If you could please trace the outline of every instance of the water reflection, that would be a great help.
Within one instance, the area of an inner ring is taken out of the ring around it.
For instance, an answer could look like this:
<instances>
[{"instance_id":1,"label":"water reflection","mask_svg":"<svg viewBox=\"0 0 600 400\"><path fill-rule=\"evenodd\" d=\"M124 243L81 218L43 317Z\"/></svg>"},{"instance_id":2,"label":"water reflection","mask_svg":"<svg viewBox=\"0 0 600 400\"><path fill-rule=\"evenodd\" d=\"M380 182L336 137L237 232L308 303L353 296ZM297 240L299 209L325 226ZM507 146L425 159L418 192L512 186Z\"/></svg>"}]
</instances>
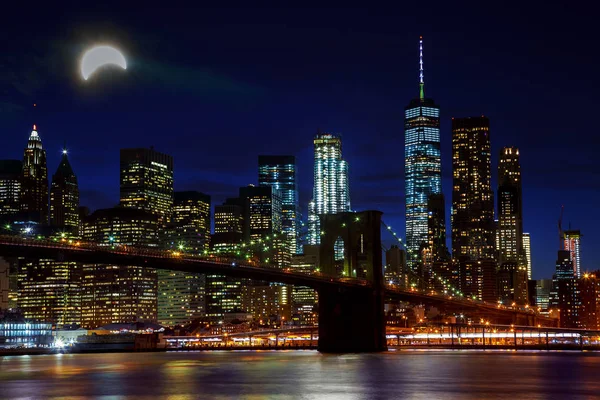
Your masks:
<instances>
[{"instance_id":1,"label":"water reflection","mask_svg":"<svg viewBox=\"0 0 600 400\"><path fill-rule=\"evenodd\" d=\"M462 351L446 352L390 352L378 354L323 355L313 351L218 351L212 352L92 354L0 357L0 398L15 399L35 398L78 399L90 398L117 399L193 399L197 398L286 399L298 398L349 399L436 399L561 398L594 398L600 390L600 356L595 353L493 352Z\"/></svg>"}]
</instances>

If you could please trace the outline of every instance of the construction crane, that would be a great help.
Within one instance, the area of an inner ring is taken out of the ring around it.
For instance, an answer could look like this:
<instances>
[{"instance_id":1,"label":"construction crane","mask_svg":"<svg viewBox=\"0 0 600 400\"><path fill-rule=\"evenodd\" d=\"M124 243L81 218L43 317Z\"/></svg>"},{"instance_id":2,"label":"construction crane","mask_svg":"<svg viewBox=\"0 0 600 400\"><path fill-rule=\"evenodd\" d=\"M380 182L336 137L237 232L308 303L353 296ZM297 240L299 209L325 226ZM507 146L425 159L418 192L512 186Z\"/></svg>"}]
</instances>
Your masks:
<instances>
[{"instance_id":1,"label":"construction crane","mask_svg":"<svg viewBox=\"0 0 600 400\"><path fill-rule=\"evenodd\" d=\"M564 205L561 205L561 210L560 215L558 221L559 244L559 250L564 250L564 232L562 229L562 222L564 211Z\"/></svg>"}]
</instances>

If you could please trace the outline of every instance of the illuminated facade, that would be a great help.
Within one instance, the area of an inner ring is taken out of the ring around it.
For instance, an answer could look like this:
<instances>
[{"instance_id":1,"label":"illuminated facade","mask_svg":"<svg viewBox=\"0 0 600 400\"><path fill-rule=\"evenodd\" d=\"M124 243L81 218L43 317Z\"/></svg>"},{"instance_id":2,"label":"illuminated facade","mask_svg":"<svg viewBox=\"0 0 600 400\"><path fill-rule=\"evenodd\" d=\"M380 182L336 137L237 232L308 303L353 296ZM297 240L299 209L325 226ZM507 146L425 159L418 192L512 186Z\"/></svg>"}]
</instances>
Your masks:
<instances>
[{"instance_id":1,"label":"illuminated facade","mask_svg":"<svg viewBox=\"0 0 600 400\"><path fill-rule=\"evenodd\" d=\"M172 225L174 234L173 241L176 247L181 246L184 251L189 251L197 253L209 250L210 244L211 202L210 196L197 191L187 191L183 192L175 192L175 200L173 208L173 216Z\"/></svg>"},{"instance_id":2,"label":"illuminated facade","mask_svg":"<svg viewBox=\"0 0 600 400\"><path fill-rule=\"evenodd\" d=\"M473 118L456 118L452 120L453 147L452 246L453 258L458 259L466 259L471 260L495 258L495 233L493 193L491 189L491 161L489 127L489 120L485 117L475 117Z\"/></svg>"},{"instance_id":3,"label":"illuminated facade","mask_svg":"<svg viewBox=\"0 0 600 400\"><path fill-rule=\"evenodd\" d=\"M292 286L272 284L270 285L243 285L241 295L241 308L252 315L255 321L263 320L263 324L270 319L279 320L290 320L291 314L291 296Z\"/></svg>"},{"instance_id":4,"label":"illuminated facade","mask_svg":"<svg viewBox=\"0 0 600 400\"><path fill-rule=\"evenodd\" d=\"M582 274L581 259L580 250L581 232L578 230L567 230L563 232L564 238L564 249L569 252L573 265L574 273L577 278L581 278Z\"/></svg>"},{"instance_id":5,"label":"illuminated facade","mask_svg":"<svg viewBox=\"0 0 600 400\"><path fill-rule=\"evenodd\" d=\"M527 275L529 280L533 279L532 278L532 268L531 247L531 240L530 233L523 233L523 248L526 256L527 262Z\"/></svg>"},{"instance_id":6,"label":"illuminated facade","mask_svg":"<svg viewBox=\"0 0 600 400\"><path fill-rule=\"evenodd\" d=\"M317 309L318 295L316 291L310 287L300 286L292 286L292 324L305 326L307 325L311 326L316 323L318 314ZM304 245L302 254L293 255L290 269L295 272L309 274L313 273L318 269L319 261L319 246L313 245Z\"/></svg>"},{"instance_id":7,"label":"illuminated facade","mask_svg":"<svg viewBox=\"0 0 600 400\"><path fill-rule=\"evenodd\" d=\"M259 166L258 179L259 186L270 186L280 191L281 197L282 219L281 217L282 232L287 239L290 254L295 254L300 252L299 224L300 220L300 212L298 200L298 193L296 175L296 160L294 156L259 156L258 161Z\"/></svg>"},{"instance_id":8,"label":"illuminated facade","mask_svg":"<svg viewBox=\"0 0 600 400\"><path fill-rule=\"evenodd\" d=\"M491 298L491 286L496 287L494 273L497 269L490 266L496 259L494 208L493 192L491 188L491 155L488 117L452 118L453 178L452 209L452 255L458 266L460 289L466 296L475 296L480 299ZM479 268L479 261L483 267Z\"/></svg>"},{"instance_id":9,"label":"illuminated facade","mask_svg":"<svg viewBox=\"0 0 600 400\"><path fill-rule=\"evenodd\" d=\"M17 214L20 210L19 196L21 184L22 164L21 160L0 160L0 219L9 219L10 216Z\"/></svg>"},{"instance_id":10,"label":"illuminated facade","mask_svg":"<svg viewBox=\"0 0 600 400\"><path fill-rule=\"evenodd\" d=\"M559 310L560 318L560 326L568 328L576 328L580 327L580 312L581 306L577 279L574 274L574 269L569 250L559 250L556 265L556 270L553 276L552 289L550 293L549 307L553 310Z\"/></svg>"},{"instance_id":11,"label":"illuminated facade","mask_svg":"<svg viewBox=\"0 0 600 400\"><path fill-rule=\"evenodd\" d=\"M158 324L165 326L171 326L184 325L190 323L196 319L205 316L205 275L201 274L176 271L158 270Z\"/></svg>"},{"instance_id":12,"label":"illuminated facade","mask_svg":"<svg viewBox=\"0 0 600 400\"><path fill-rule=\"evenodd\" d=\"M139 209L147 211L159 217L159 226L163 226L170 222L174 198L173 179L173 158L168 155L158 152L153 149L135 148L137 149L121 149L120 154L120 203L121 207Z\"/></svg>"},{"instance_id":13,"label":"illuminated facade","mask_svg":"<svg viewBox=\"0 0 600 400\"><path fill-rule=\"evenodd\" d=\"M154 269L135 266L118 266L99 264L85 264L82 268L82 327L93 328L111 323L132 322L155 322L157 318L157 273ZM121 245L142 247L158 247L158 216L145 211L120 207L116 208L97 210L83 221L82 238L105 246L117 246Z\"/></svg>"},{"instance_id":14,"label":"illuminated facade","mask_svg":"<svg viewBox=\"0 0 600 400\"><path fill-rule=\"evenodd\" d=\"M224 314L240 310L242 304L241 300L242 284L242 279L231 278L220 275L209 275L206 275L206 316L214 322L223 321Z\"/></svg>"},{"instance_id":15,"label":"illuminated facade","mask_svg":"<svg viewBox=\"0 0 600 400\"><path fill-rule=\"evenodd\" d=\"M74 235L78 235L79 231L79 192L77 178L72 169L67 156L67 150L63 149L62 159L54 176L53 174L50 192L50 222L51 226L58 227Z\"/></svg>"},{"instance_id":16,"label":"illuminated facade","mask_svg":"<svg viewBox=\"0 0 600 400\"><path fill-rule=\"evenodd\" d=\"M348 163L342 159L342 140L340 135L318 132L314 138L314 177L313 198L309 205L308 230L308 240L311 245L320 244L320 226L319 215L328 214L336 214L342 212L347 212L351 210L350 200L348 170Z\"/></svg>"},{"instance_id":17,"label":"illuminated facade","mask_svg":"<svg viewBox=\"0 0 600 400\"><path fill-rule=\"evenodd\" d=\"M579 280L579 285L578 285L581 303L580 322L581 329L598 330L600 326L600 271L596 271L592 273L584 273Z\"/></svg>"},{"instance_id":18,"label":"illuminated facade","mask_svg":"<svg viewBox=\"0 0 600 400\"><path fill-rule=\"evenodd\" d=\"M20 208L28 220L35 221L42 224L48 224L48 179L46 157L46 153L42 145L41 139L37 131L36 125L33 125L33 129L29 138L27 147L24 152L22 167L22 173L20 191Z\"/></svg>"},{"instance_id":19,"label":"illuminated facade","mask_svg":"<svg viewBox=\"0 0 600 400\"><path fill-rule=\"evenodd\" d=\"M81 294L82 290L81 279L82 266L74 262L57 261L44 259L40 260L34 260L21 259L18 263L18 291L17 304L25 318L53 323L59 328L70 325L81 325Z\"/></svg>"},{"instance_id":20,"label":"illuminated facade","mask_svg":"<svg viewBox=\"0 0 600 400\"><path fill-rule=\"evenodd\" d=\"M406 244L408 252L408 263L411 268L416 269L422 244L427 244L428 236L428 212L427 205L430 195L441 193L440 111L439 106L431 99L425 98L424 91L423 60L423 46L421 37L420 44L420 62L419 83L420 93L418 98L412 100L405 108L405 188Z\"/></svg>"},{"instance_id":21,"label":"illuminated facade","mask_svg":"<svg viewBox=\"0 0 600 400\"><path fill-rule=\"evenodd\" d=\"M171 326L184 325L205 315L205 274L163 270L158 270L158 321L160 325ZM209 249L210 239L210 196L194 191L175 192L175 201L173 209L173 218L171 224L173 235L171 242L171 247L185 253L201 253Z\"/></svg>"},{"instance_id":22,"label":"illuminated facade","mask_svg":"<svg viewBox=\"0 0 600 400\"><path fill-rule=\"evenodd\" d=\"M214 217L214 233L212 239L212 247L216 250L231 250L243 241L244 229L244 209L239 199L235 198L229 198L221 205L215 206Z\"/></svg>"}]
</instances>

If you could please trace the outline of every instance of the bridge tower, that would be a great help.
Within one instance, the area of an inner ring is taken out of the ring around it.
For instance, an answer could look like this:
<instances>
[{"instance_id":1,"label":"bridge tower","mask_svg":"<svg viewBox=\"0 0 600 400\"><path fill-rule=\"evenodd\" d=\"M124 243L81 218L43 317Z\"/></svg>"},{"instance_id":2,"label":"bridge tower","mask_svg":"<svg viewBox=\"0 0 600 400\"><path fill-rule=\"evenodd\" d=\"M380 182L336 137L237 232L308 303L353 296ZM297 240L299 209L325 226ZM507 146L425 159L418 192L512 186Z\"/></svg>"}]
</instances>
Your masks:
<instances>
[{"instance_id":1,"label":"bridge tower","mask_svg":"<svg viewBox=\"0 0 600 400\"><path fill-rule=\"evenodd\" d=\"M382 212L372 210L354 213L349 212L321 215L320 270L324 275L339 278L357 278L364 279L370 283L363 287L348 288L339 286L334 289L330 287L319 289L319 352L373 352L386 350L384 303L384 288L381 239L381 220ZM343 260L336 260L336 253L343 254Z\"/></svg>"}]
</instances>

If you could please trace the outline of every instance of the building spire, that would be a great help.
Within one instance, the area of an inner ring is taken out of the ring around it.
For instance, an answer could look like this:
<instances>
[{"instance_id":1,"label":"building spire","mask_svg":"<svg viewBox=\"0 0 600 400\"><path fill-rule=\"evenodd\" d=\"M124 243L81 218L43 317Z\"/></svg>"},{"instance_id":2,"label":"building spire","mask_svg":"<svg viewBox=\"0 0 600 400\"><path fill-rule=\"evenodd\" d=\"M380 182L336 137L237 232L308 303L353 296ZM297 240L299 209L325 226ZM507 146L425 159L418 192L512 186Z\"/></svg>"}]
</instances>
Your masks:
<instances>
[{"instance_id":1,"label":"building spire","mask_svg":"<svg viewBox=\"0 0 600 400\"><path fill-rule=\"evenodd\" d=\"M63 146L62 153L65 157L66 156L68 152L67 150L66 141L65 139Z\"/></svg>"},{"instance_id":2,"label":"building spire","mask_svg":"<svg viewBox=\"0 0 600 400\"><path fill-rule=\"evenodd\" d=\"M423 60L423 43L422 36L420 36L419 47L419 79L420 95L420 99L424 101L424 81Z\"/></svg>"}]
</instances>

